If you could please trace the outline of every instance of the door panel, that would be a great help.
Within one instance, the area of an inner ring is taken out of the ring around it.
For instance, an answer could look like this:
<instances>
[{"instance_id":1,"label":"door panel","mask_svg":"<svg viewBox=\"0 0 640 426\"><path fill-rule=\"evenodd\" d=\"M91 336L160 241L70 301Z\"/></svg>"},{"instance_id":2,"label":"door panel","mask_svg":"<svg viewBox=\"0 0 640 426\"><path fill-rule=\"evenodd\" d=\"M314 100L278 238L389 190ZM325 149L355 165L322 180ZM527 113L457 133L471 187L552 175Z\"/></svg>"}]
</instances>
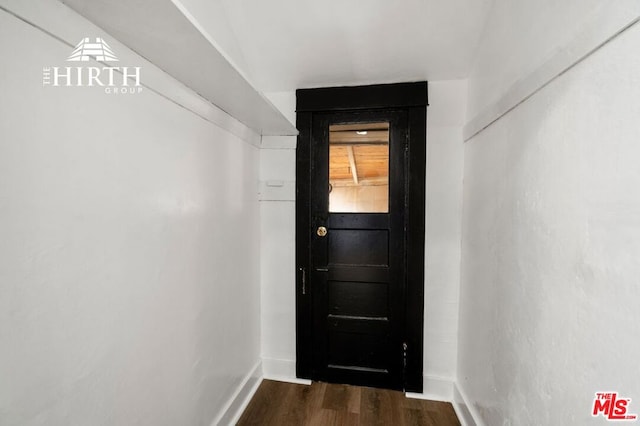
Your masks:
<instances>
[{"instance_id":1,"label":"door panel","mask_svg":"<svg viewBox=\"0 0 640 426\"><path fill-rule=\"evenodd\" d=\"M388 316L388 284L385 282L360 282L328 280L328 297L329 315L338 316L364 317L369 316L375 318L383 318Z\"/></svg>"},{"instance_id":2,"label":"door panel","mask_svg":"<svg viewBox=\"0 0 640 426\"><path fill-rule=\"evenodd\" d=\"M389 253L388 249L389 237L389 233L387 229L380 230L374 229L360 229L356 230L342 229L331 227L331 231L328 235L328 248L329 258L328 260L330 265L351 265L388 266L389 260Z\"/></svg>"}]
</instances>

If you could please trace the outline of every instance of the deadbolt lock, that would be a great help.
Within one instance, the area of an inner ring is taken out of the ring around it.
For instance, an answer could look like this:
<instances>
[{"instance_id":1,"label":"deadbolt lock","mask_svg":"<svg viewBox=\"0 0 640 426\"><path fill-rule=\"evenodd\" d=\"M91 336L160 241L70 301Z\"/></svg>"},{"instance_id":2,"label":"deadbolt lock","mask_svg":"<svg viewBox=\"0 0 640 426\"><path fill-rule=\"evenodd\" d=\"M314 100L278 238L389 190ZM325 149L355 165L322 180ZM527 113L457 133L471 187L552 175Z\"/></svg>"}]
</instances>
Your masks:
<instances>
[{"instance_id":1,"label":"deadbolt lock","mask_svg":"<svg viewBox=\"0 0 640 426\"><path fill-rule=\"evenodd\" d=\"M316 232L318 236L323 237L327 235L327 231L326 227L322 226L321 226L319 227L318 227Z\"/></svg>"}]
</instances>

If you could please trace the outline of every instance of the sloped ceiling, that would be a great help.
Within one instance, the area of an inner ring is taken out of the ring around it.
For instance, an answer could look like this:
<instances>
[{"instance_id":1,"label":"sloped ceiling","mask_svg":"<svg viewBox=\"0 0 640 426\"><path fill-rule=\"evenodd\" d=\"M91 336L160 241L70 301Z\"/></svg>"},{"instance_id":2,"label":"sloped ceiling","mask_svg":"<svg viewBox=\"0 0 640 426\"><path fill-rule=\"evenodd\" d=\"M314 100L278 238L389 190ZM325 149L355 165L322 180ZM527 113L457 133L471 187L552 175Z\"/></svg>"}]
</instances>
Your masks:
<instances>
[{"instance_id":1,"label":"sloped ceiling","mask_svg":"<svg viewBox=\"0 0 640 426\"><path fill-rule=\"evenodd\" d=\"M178 5L170 0L60 0L65 4L165 72L175 78L220 109L261 135L294 135L298 132L289 120L264 97L259 89L252 85L218 48L216 41L206 37L191 17L185 15Z\"/></svg>"},{"instance_id":2,"label":"sloped ceiling","mask_svg":"<svg viewBox=\"0 0 640 426\"><path fill-rule=\"evenodd\" d=\"M468 76L475 57L475 52L493 0L370 0L366 1L342 0L172 0L187 12L218 43L219 47L260 91L284 91L298 88L407 81L424 79L437 80L464 78Z\"/></svg>"}]
</instances>

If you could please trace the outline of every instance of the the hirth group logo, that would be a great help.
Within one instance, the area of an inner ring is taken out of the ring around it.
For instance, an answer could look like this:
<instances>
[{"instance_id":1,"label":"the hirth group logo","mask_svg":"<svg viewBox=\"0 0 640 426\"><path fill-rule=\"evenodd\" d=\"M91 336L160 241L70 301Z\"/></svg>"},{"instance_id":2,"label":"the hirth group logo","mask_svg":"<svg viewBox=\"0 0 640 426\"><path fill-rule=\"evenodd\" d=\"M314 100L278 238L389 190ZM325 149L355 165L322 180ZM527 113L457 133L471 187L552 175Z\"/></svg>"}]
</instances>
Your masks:
<instances>
[{"instance_id":1,"label":"the hirth group logo","mask_svg":"<svg viewBox=\"0 0 640 426\"><path fill-rule=\"evenodd\" d=\"M619 398L617 392L597 392L593 401L592 416L595 417L601 415L609 421L634 421L638 418L636 414L627 414L627 410L629 409L630 398Z\"/></svg>"},{"instance_id":2,"label":"the hirth group logo","mask_svg":"<svg viewBox=\"0 0 640 426\"><path fill-rule=\"evenodd\" d=\"M73 52L67 59L67 61L89 61L91 57L95 58L98 61L119 61L108 44L101 38L95 38L95 42L91 43L89 38L85 38L77 44Z\"/></svg>"},{"instance_id":3,"label":"the hirth group logo","mask_svg":"<svg viewBox=\"0 0 640 426\"><path fill-rule=\"evenodd\" d=\"M57 67L43 67L43 86L64 87L102 87L107 94L135 94L142 92L141 77L141 67L114 66L95 66ZM106 62L118 62L119 60L107 42L102 38L96 37L93 42L88 38L83 38L75 47L66 61L71 62L87 62L93 59L98 62L107 65Z\"/></svg>"}]
</instances>

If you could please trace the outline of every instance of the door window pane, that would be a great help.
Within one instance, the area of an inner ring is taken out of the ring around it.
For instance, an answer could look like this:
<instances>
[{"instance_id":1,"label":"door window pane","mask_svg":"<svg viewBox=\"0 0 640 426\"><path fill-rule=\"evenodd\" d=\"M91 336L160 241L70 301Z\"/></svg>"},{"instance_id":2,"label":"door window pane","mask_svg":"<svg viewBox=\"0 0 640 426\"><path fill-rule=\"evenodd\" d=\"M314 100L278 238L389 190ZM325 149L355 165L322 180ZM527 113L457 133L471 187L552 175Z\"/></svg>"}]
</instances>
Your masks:
<instances>
[{"instance_id":1,"label":"door window pane","mask_svg":"<svg viewBox=\"0 0 640 426\"><path fill-rule=\"evenodd\" d=\"M368 123L336 124L329 127L329 212L376 213L387 213L389 204L389 123L385 122Z\"/></svg>"}]
</instances>

